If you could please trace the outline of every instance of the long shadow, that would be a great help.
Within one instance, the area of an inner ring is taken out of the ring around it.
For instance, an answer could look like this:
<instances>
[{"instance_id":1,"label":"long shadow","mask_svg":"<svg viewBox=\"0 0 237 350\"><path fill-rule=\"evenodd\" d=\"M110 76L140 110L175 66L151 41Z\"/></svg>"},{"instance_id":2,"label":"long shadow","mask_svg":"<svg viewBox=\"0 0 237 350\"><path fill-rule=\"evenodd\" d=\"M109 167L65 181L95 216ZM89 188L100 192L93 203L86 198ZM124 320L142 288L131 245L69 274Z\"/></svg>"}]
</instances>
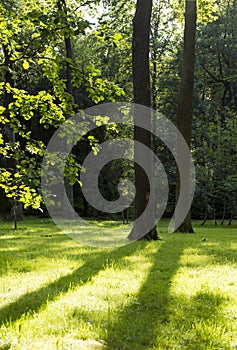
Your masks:
<instances>
[{"instance_id":1,"label":"long shadow","mask_svg":"<svg viewBox=\"0 0 237 350\"><path fill-rule=\"evenodd\" d=\"M110 262L116 264L122 257L134 254L141 245L141 242L136 242L109 252L103 251L98 253L84 254L83 258L85 259L84 264L70 274L64 276L49 284L29 293L25 294L13 302L1 308L0 309L0 326L9 321L13 322L19 319L24 314L28 314L37 312L41 308L47 305L48 301L52 301L58 296L69 291L71 289L79 285L82 285L90 281L92 277L96 275L105 268L105 263L107 266ZM144 242L142 246L145 246Z\"/></svg>"},{"instance_id":2,"label":"long shadow","mask_svg":"<svg viewBox=\"0 0 237 350\"><path fill-rule=\"evenodd\" d=\"M25 235L23 236L18 234L18 236L10 237L0 240L0 276L3 276L9 272L25 272L34 271L34 265L30 262L39 261L41 257L52 259L52 256L56 256L60 259L62 252L65 258L77 260L78 258L78 251L80 251L80 261L82 258L81 252L87 252L89 251L88 247L84 248L76 245L65 246L71 239L65 235L59 234L53 234L49 237L42 237L39 235L31 237L30 235ZM5 262L11 263L9 265Z\"/></svg>"},{"instance_id":3,"label":"long shadow","mask_svg":"<svg viewBox=\"0 0 237 350\"><path fill-rule=\"evenodd\" d=\"M176 329L179 329L181 321L183 329L182 330L183 336L179 336L178 341L180 348L191 349L189 350L204 349L210 349L210 343L213 349L228 349L228 337L230 340L230 335L234 331L230 328L228 331L226 322L222 314L222 305L229 299L219 293L214 293L209 290L204 290L199 292L184 305L184 301L182 301L183 314L186 315L184 323L178 316L176 323Z\"/></svg>"},{"instance_id":4,"label":"long shadow","mask_svg":"<svg viewBox=\"0 0 237 350\"><path fill-rule=\"evenodd\" d=\"M187 349L206 349L211 343L219 344L214 348L225 349L227 345L221 330L217 332L218 327L225 329L225 322L223 317L222 323L218 325L219 319L218 317L221 312L221 306L226 300L224 296L210 290L201 289L193 298L175 296L171 292L172 284L172 280L181 264L179 261L183 252L186 247L195 248L199 246L199 239L196 243L186 238L183 240L180 235L168 239L166 242L162 242L160 248L158 246L156 252L151 258L153 264L146 279L135 298L129 305L117 313L115 321L108 322L108 329L106 341L107 346L106 350L128 350L133 349L137 350L152 349L170 349L174 348ZM172 305L179 305L181 306L172 311ZM158 343L163 340L163 344ZM166 258L170 256L170 260Z\"/></svg>"},{"instance_id":5,"label":"long shadow","mask_svg":"<svg viewBox=\"0 0 237 350\"><path fill-rule=\"evenodd\" d=\"M108 348L112 350L127 349L134 349L138 350L151 349L154 345L157 334L158 320L161 324L167 322L169 318L168 306L169 302L169 291L172 284L172 278L175 274L179 266L179 260L186 245L174 238L162 243L157 243L158 246L155 253L151 258L153 263L146 280L140 289L135 300L119 313L118 312L116 321L108 324L108 335L106 341ZM172 251L172 256L170 260L166 260L168 255L169 257Z\"/></svg>"},{"instance_id":6,"label":"long shadow","mask_svg":"<svg viewBox=\"0 0 237 350\"><path fill-rule=\"evenodd\" d=\"M235 249L227 247L226 246L224 250L224 246L222 249L217 247L211 248L208 247L204 250L203 248L201 251L212 257L215 259L215 263L218 264L222 265L223 264L236 264L237 260L237 252Z\"/></svg>"}]
</instances>

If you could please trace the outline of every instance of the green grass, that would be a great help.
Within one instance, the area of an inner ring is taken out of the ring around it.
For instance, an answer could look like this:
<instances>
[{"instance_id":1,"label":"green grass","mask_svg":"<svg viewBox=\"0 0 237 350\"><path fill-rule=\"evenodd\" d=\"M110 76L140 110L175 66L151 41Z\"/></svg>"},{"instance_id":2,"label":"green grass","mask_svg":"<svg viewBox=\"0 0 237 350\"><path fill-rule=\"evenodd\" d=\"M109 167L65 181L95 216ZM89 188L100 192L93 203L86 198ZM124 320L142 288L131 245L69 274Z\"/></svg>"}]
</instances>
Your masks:
<instances>
[{"instance_id":1,"label":"green grass","mask_svg":"<svg viewBox=\"0 0 237 350\"><path fill-rule=\"evenodd\" d=\"M237 349L237 224L227 227L208 225L201 227L199 222L194 222L196 234L191 235L166 233L167 221L162 222L158 227L163 240L156 242L138 242L119 248L104 248L83 246L58 230L50 220L29 219L19 224L19 230L13 231L11 223L0 223L0 349L31 350L108 349L119 350L168 349L172 350L181 349L195 350L200 349ZM112 230L122 234L129 227L113 222L94 222L94 227L90 230Z\"/></svg>"}]
</instances>

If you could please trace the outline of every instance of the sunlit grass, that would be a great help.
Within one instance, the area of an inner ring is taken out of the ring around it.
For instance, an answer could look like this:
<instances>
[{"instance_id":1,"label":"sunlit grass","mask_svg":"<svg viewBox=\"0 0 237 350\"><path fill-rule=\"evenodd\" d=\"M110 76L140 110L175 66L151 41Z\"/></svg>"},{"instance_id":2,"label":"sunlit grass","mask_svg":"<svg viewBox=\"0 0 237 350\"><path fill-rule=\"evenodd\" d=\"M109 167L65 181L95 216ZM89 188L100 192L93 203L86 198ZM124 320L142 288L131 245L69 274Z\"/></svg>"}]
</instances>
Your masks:
<instances>
[{"instance_id":1,"label":"sunlit grass","mask_svg":"<svg viewBox=\"0 0 237 350\"><path fill-rule=\"evenodd\" d=\"M141 241L118 248L105 248L84 246L64 234L48 219L30 219L19 223L19 230L13 231L11 223L0 223L0 349L32 350L43 349L49 350L64 349L130 349L171 349L217 349L237 349L237 226L225 227L208 225L203 227L196 221L196 234L192 235L166 233L167 222L163 221L159 226L159 233L164 240L150 243ZM116 222L105 222L91 222L94 226L90 230L111 230L111 235L117 232L123 236L129 226Z\"/></svg>"}]
</instances>

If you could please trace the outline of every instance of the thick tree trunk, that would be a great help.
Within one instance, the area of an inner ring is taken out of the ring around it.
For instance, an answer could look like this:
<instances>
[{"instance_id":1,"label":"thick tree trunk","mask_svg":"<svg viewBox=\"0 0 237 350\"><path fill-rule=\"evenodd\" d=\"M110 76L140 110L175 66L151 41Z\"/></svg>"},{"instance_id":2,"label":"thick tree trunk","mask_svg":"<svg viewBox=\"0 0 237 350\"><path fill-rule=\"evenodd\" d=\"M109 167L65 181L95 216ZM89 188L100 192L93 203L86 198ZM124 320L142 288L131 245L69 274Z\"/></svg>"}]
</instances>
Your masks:
<instances>
[{"instance_id":1,"label":"thick tree trunk","mask_svg":"<svg viewBox=\"0 0 237 350\"><path fill-rule=\"evenodd\" d=\"M136 11L133 23L133 76L134 98L134 103L150 107L151 103L150 70L149 67L149 55L150 33L150 24L152 8L152 0L137 0ZM139 218L146 208L149 198L151 189L148 179L143 169L135 162L135 181L136 193L134 207L134 220ZM134 140L144 144L151 149L151 133L144 129L134 126ZM145 232L142 239L153 240L157 240L158 236L154 219L154 228L147 233ZM137 237L138 228L135 226L140 224L138 223L134 223L132 231L128 237L130 239L136 239ZM143 115L147 120L146 124L151 131L151 115L149 112L148 115ZM134 151L135 160L140 158L136 145ZM137 113L140 114L135 106L134 115L134 121L136 126L136 121ZM148 167L152 167L152 155L147 161ZM154 218L155 209L154 207L154 213L148 213L149 217L147 220Z\"/></svg>"},{"instance_id":2,"label":"thick tree trunk","mask_svg":"<svg viewBox=\"0 0 237 350\"><path fill-rule=\"evenodd\" d=\"M197 12L196 7L196 0L186 0L185 19L184 39L183 62L182 73L180 85L178 108L178 128L190 149L191 143L192 121L192 111L193 93L194 79L195 57L195 45L196 23ZM194 233L191 221L191 210L190 210L183 222L176 231L181 232ZM190 175L190 164L185 164L187 178L185 179L187 191L191 194ZM178 173L177 177L176 192L176 201L178 201L180 190L180 178ZM179 154L179 146L178 148L178 156L182 158L182 154Z\"/></svg>"}]
</instances>

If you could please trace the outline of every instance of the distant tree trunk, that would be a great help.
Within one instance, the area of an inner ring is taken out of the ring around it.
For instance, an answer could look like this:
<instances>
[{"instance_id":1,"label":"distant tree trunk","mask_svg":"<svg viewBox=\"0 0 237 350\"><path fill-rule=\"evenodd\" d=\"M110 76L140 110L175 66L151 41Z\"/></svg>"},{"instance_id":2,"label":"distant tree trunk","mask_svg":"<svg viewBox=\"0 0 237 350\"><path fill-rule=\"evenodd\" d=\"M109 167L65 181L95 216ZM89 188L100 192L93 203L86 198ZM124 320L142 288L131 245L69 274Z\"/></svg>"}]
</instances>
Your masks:
<instances>
[{"instance_id":1,"label":"distant tree trunk","mask_svg":"<svg viewBox=\"0 0 237 350\"><path fill-rule=\"evenodd\" d=\"M214 198L213 211L213 217L215 226L217 226L216 213L216 209L215 200Z\"/></svg>"},{"instance_id":2,"label":"distant tree trunk","mask_svg":"<svg viewBox=\"0 0 237 350\"><path fill-rule=\"evenodd\" d=\"M122 211L121 216L122 214L122 220L123 224L128 224L128 208L126 208Z\"/></svg>"},{"instance_id":3,"label":"distant tree trunk","mask_svg":"<svg viewBox=\"0 0 237 350\"><path fill-rule=\"evenodd\" d=\"M206 198L205 203L205 209L204 218L201 224L203 227L206 222L208 218L208 204L209 206L208 202L208 198Z\"/></svg>"},{"instance_id":4,"label":"distant tree trunk","mask_svg":"<svg viewBox=\"0 0 237 350\"><path fill-rule=\"evenodd\" d=\"M226 212L227 199L227 195L225 193L224 195L224 199L223 208L223 212L221 224L222 226L224 224Z\"/></svg>"},{"instance_id":5,"label":"distant tree trunk","mask_svg":"<svg viewBox=\"0 0 237 350\"><path fill-rule=\"evenodd\" d=\"M3 45L4 60L5 76L5 83L11 85L9 86L14 87L14 81L12 73L14 68L13 63L10 58L9 50L7 45ZM5 88L4 95L4 100L3 102L6 109L5 114L7 119L9 119L9 106L13 101L13 96L12 92L7 92ZM14 142L14 132L10 127L7 122L3 127L3 131L4 137L6 142L10 143ZM13 158L6 158L6 165L9 170L14 171L16 166L15 161Z\"/></svg>"},{"instance_id":6,"label":"distant tree trunk","mask_svg":"<svg viewBox=\"0 0 237 350\"><path fill-rule=\"evenodd\" d=\"M229 225L231 225L234 217L234 207L232 207L231 212L230 218L228 224Z\"/></svg>"},{"instance_id":7,"label":"distant tree trunk","mask_svg":"<svg viewBox=\"0 0 237 350\"><path fill-rule=\"evenodd\" d=\"M134 103L150 107L151 103L150 71L149 66L150 25L152 8L152 0L137 0L136 11L133 23L133 76L134 98ZM138 219L144 211L148 203L150 192L151 191L149 181L143 169L135 162L135 181L136 193L134 207L134 220ZM144 144L151 149L151 133L145 130L135 126L134 129L134 140ZM150 232L144 234L142 239L153 240L158 240L158 235L156 230L155 219L154 221L154 226ZM136 225L134 223L133 229L128 238L132 240L137 238L136 230L137 231ZM151 128L151 113L143 117L148 119L146 125ZM135 158L139 159L139 156L136 146L134 150ZM148 166L152 167L152 156L147 161ZM148 219L154 218L155 208L154 209L154 213L148 213L151 217ZM136 109L135 107L134 120L136 126Z\"/></svg>"},{"instance_id":8,"label":"distant tree trunk","mask_svg":"<svg viewBox=\"0 0 237 350\"><path fill-rule=\"evenodd\" d=\"M2 45L4 57L5 79L5 83L10 85L11 87L15 87L15 82L13 76L14 66L10 56L9 50L10 44L9 42L9 47L6 45ZM8 219L8 221L14 221L14 226L17 230L17 221L22 220L23 216L23 211L22 206L18 203L17 199L15 199L9 203L11 203L11 207L10 212L6 216ZM11 144L15 142L15 137L14 132L7 122L3 127L3 135L5 142ZM6 109L5 113L6 119L10 119L9 112L9 106L13 101L13 96L12 92L7 92L5 88L3 99L3 104ZM8 171L14 174L16 170L16 160L12 157L6 157L5 161L5 165Z\"/></svg>"},{"instance_id":9,"label":"distant tree trunk","mask_svg":"<svg viewBox=\"0 0 237 350\"><path fill-rule=\"evenodd\" d=\"M195 57L195 45L196 23L197 13L196 4L196 0L186 0L185 17L184 42L183 57L183 65L180 85L178 107L178 120L177 122L179 130L183 136L189 148L191 147L192 119L192 109L193 95L194 79ZM176 231L181 232L194 233L191 221L191 210L190 210L183 222L177 229ZM190 164L186 164L186 179L182 179L186 184L186 189L191 196L191 190L190 181ZM180 179L179 174L177 174L176 195L176 201L177 203L180 191ZM182 154L179 154L179 148L178 153L179 157L182 157Z\"/></svg>"},{"instance_id":10,"label":"distant tree trunk","mask_svg":"<svg viewBox=\"0 0 237 350\"><path fill-rule=\"evenodd\" d=\"M64 40L65 44L66 56L66 92L71 95L72 95L72 73L71 62L73 57L72 53L72 49L71 40L70 34L66 35L65 34ZM59 11L64 11L67 16L67 13L65 0L58 0L57 2L57 6Z\"/></svg>"},{"instance_id":11,"label":"distant tree trunk","mask_svg":"<svg viewBox=\"0 0 237 350\"><path fill-rule=\"evenodd\" d=\"M88 217L89 216L88 212L89 206L88 208L88 203L83 194L81 193L83 205L83 215L84 217Z\"/></svg>"},{"instance_id":12,"label":"distant tree trunk","mask_svg":"<svg viewBox=\"0 0 237 350\"><path fill-rule=\"evenodd\" d=\"M151 77L151 97L152 103L151 101L152 109L156 111L158 106L157 101L157 97L158 93L157 89L158 83L158 66L157 68L158 62L160 45L159 44L159 31L160 23L162 15L162 1L159 1L157 5L157 10L155 14L156 18L154 25L153 23L153 28L154 28L151 32L151 44L152 50L151 55L152 65L153 71Z\"/></svg>"}]
</instances>

